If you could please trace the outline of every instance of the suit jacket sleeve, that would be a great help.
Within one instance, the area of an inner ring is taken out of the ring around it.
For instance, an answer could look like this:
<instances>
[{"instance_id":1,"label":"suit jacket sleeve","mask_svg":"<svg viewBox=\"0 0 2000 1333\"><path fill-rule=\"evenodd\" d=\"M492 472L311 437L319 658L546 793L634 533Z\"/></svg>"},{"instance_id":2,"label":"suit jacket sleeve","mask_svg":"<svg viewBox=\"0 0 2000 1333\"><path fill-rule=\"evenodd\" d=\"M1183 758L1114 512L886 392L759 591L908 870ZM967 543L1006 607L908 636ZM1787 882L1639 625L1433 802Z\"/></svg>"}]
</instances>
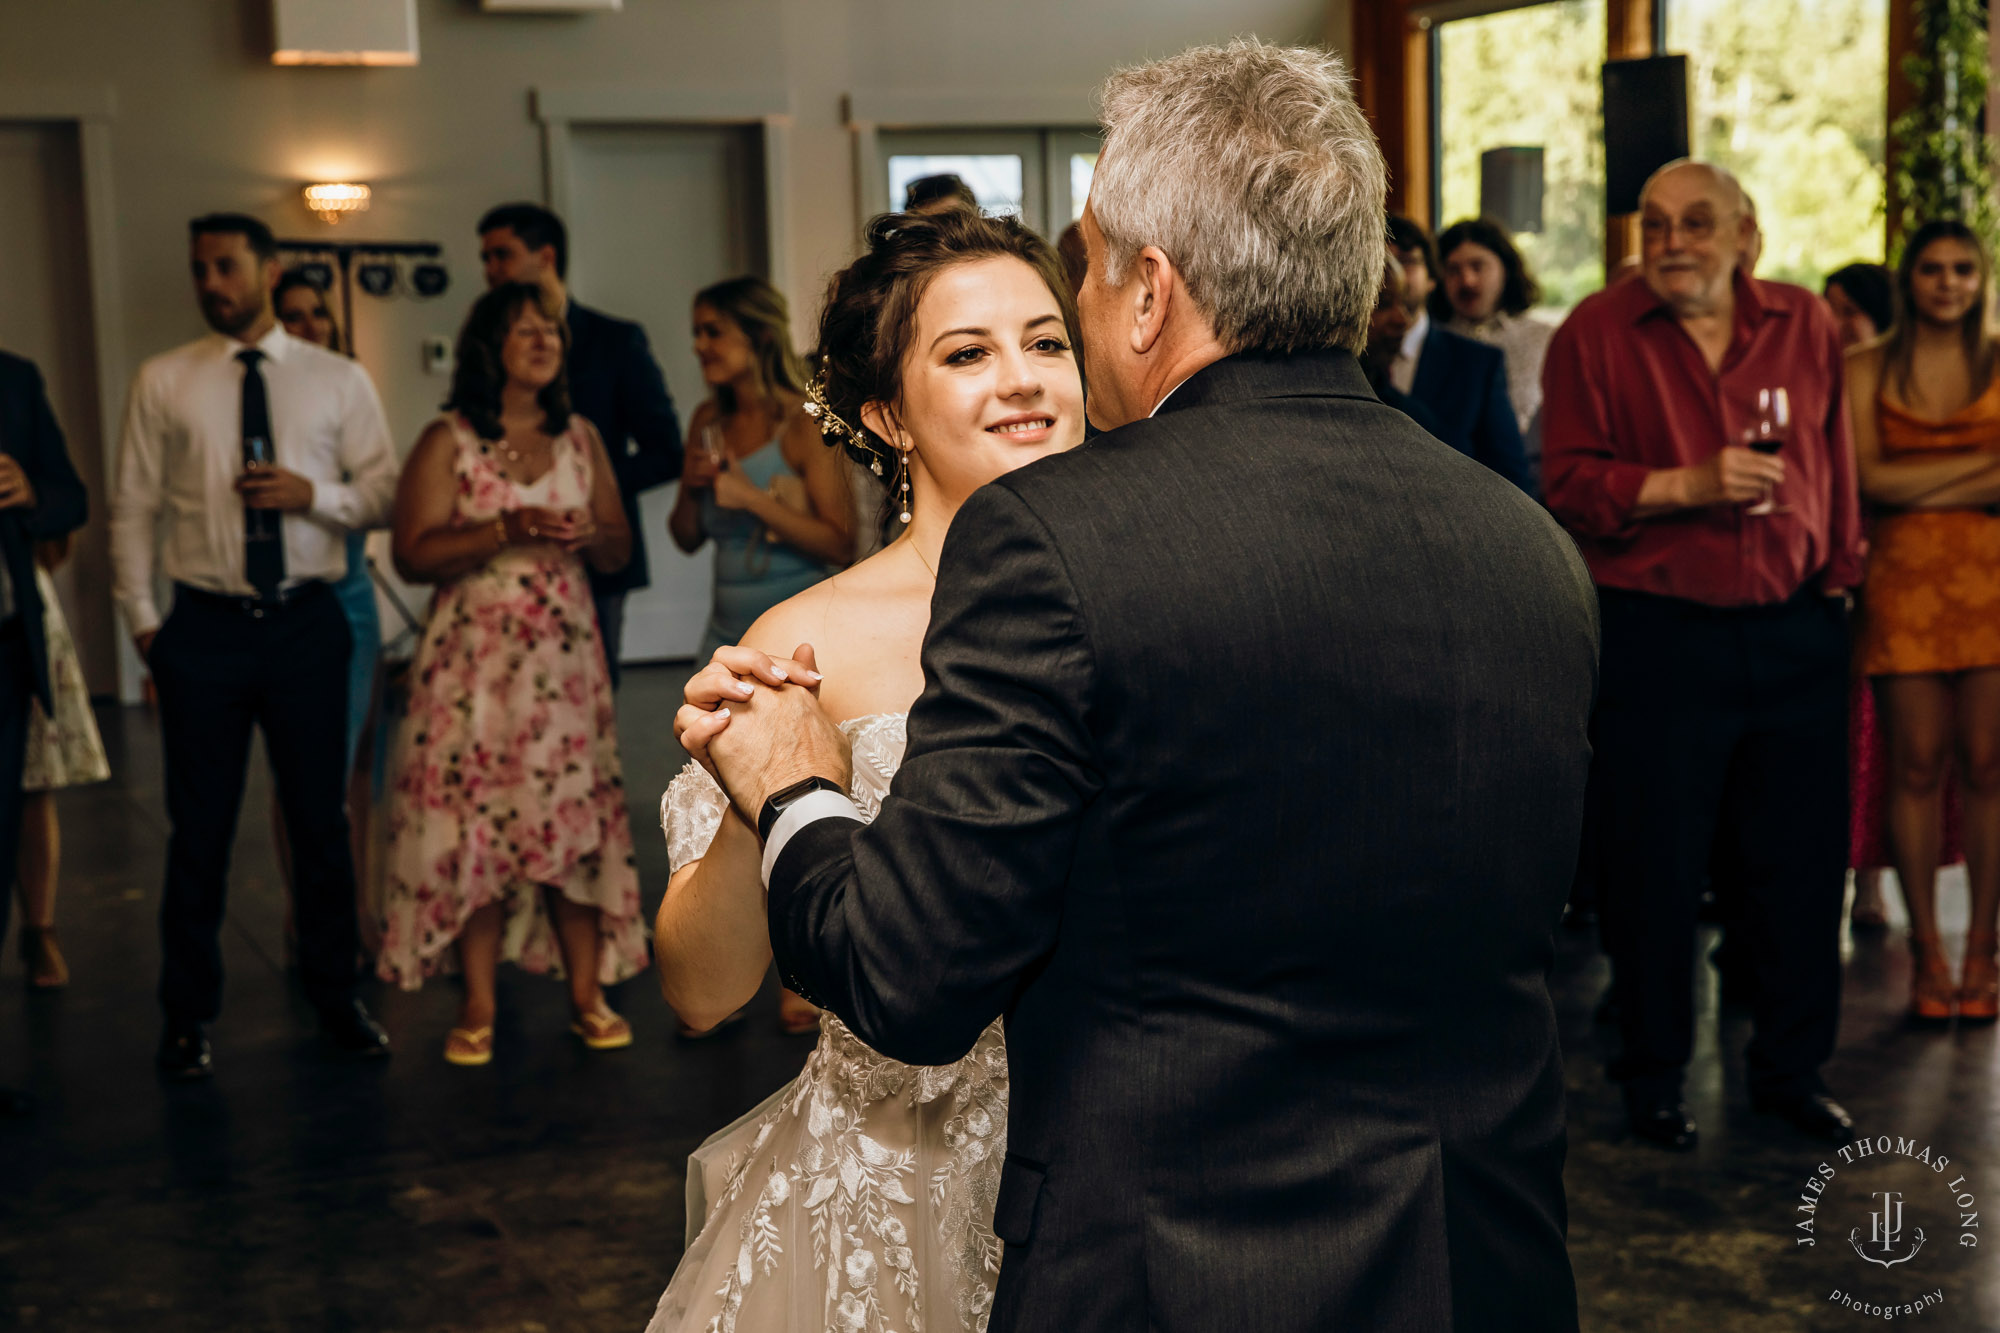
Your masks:
<instances>
[{"instance_id":1,"label":"suit jacket sleeve","mask_svg":"<svg viewBox=\"0 0 2000 1333\"><path fill-rule=\"evenodd\" d=\"M622 441L606 440L623 493L631 497L679 478L682 467L682 442L676 412L661 371L642 327L631 325L629 342L618 360L616 391L619 405L619 415L636 447L636 453L628 453Z\"/></svg>"},{"instance_id":2,"label":"suit jacket sleeve","mask_svg":"<svg viewBox=\"0 0 2000 1333\"><path fill-rule=\"evenodd\" d=\"M1535 494L1535 484L1527 461L1525 448L1507 386L1505 357L1495 349L1495 355L1487 359L1484 390L1480 397L1481 415L1475 426L1475 456L1488 467L1531 495Z\"/></svg>"},{"instance_id":3,"label":"suit jacket sleeve","mask_svg":"<svg viewBox=\"0 0 2000 1333\"><path fill-rule=\"evenodd\" d=\"M51 407L41 375L32 364L21 363L21 387L27 431L22 439L10 442L10 451L26 474L35 494L35 505L22 513L25 529L35 539L57 538L80 528L87 519L88 495L67 451L65 439Z\"/></svg>"},{"instance_id":4,"label":"suit jacket sleeve","mask_svg":"<svg viewBox=\"0 0 2000 1333\"><path fill-rule=\"evenodd\" d=\"M911 713L907 753L878 819L867 827L837 818L806 825L785 847L771 870L768 923L780 972L796 990L834 1010L870 1047L911 1064L944 1064L965 1054L990 1022L1009 1008L1025 976L1052 952L1080 817L1102 784L1086 722L1094 671L1083 618L1068 574L1039 520L1011 490L992 484L975 493L955 518L944 550L923 657L926 690Z\"/></svg>"}]
</instances>

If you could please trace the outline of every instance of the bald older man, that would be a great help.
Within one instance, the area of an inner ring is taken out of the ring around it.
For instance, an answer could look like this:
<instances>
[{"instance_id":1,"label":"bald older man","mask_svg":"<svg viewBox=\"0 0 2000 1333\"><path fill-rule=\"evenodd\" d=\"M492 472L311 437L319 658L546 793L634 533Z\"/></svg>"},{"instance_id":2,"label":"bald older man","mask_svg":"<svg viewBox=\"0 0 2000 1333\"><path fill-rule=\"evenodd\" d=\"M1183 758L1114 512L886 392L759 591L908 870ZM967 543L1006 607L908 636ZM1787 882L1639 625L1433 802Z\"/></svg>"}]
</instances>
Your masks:
<instances>
[{"instance_id":1,"label":"bald older man","mask_svg":"<svg viewBox=\"0 0 2000 1333\"><path fill-rule=\"evenodd\" d=\"M1682 1100L1683 1071L1692 1051L1696 910L1712 846L1722 837L1740 868L1741 920L1731 930L1754 979L1755 1034L1747 1053L1752 1103L1819 1139L1847 1142L1852 1124L1818 1074L1834 1047L1840 996L1838 936L1843 897L1847 816L1845 711L1848 595L1861 576L1858 505L1837 327L1825 305L1805 289L1750 277L1757 227L1742 189L1726 171L1686 161L1657 172L1642 194L1642 273L1583 301L1553 339L1544 369L1546 502L1575 537L1599 589L1604 631L1593 783L1602 783L1601 914L1623 1032L1613 1076L1622 1080L1633 1132L1668 1148L1692 1148L1698 1131ZM1748 448L1777 389L1789 400L1788 436L1775 454Z\"/></svg>"}]
</instances>

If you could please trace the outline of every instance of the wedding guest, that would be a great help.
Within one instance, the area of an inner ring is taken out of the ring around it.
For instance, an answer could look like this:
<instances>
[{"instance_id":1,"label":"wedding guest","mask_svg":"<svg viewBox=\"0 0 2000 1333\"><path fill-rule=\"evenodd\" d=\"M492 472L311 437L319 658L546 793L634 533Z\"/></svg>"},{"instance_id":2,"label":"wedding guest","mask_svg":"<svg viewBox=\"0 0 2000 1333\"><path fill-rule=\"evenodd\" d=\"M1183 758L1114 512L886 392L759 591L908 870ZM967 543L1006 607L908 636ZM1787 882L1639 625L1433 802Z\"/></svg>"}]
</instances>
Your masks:
<instances>
[{"instance_id":1,"label":"wedding guest","mask_svg":"<svg viewBox=\"0 0 2000 1333\"><path fill-rule=\"evenodd\" d=\"M1443 320L1447 329L1501 349L1506 361L1508 390L1531 473L1539 475L1541 448L1541 371L1554 325L1529 314L1540 301L1540 288L1504 228L1487 219L1468 219L1452 225L1439 236L1438 247L1444 282L1430 294L1430 314Z\"/></svg>"},{"instance_id":2,"label":"wedding guest","mask_svg":"<svg viewBox=\"0 0 2000 1333\"><path fill-rule=\"evenodd\" d=\"M1839 323L1843 348L1851 348L1872 340L1889 330L1894 322L1894 297L1891 277L1887 268L1879 263L1855 262L1836 270L1825 278L1823 294Z\"/></svg>"},{"instance_id":3,"label":"wedding guest","mask_svg":"<svg viewBox=\"0 0 2000 1333\"><path fill-rule=\"evenodd\" d=\"M1850 864L1855 871L1855 892L1850 918L1854 928L1879 931L1889 925L1882 886L1890 859L1886 835L1886 759L1875 702L1864 675L1857 673L1850 703L1850 779L1851 799ZM1843 348L1850 350L1883 334L1894 324L1892 280L1885 266L1858 261L1839 268L1826 277L1822 292L1839 323ZM1956 840L1956 795L1946 777L1946 829L1941 863L1955 863L1960 858Z\"/></svg>"},{"instance_id":4,"label":"wedding guest","mask_svg":"<svg viewBox=\"0 0 2000 1333\"><path fill-rule=\"evenodd\" d=\"M841 457L821 445L819 428L803 410L806 372L791 342L789 309L785 298L761 278L743 277L720 282L697 293L692 312L694 349L710 394L692 415L681 487L669 519L669 531L681 549L692 554L712 540L716 548L711 614L695 657L704 664L719 646L735 644L761 614L848 564L853 552L852 507Z\"/></svg>"},{"instance_id":5,"label":"wedding guest","mask_svg":"<svg viewBox=\"0 0 2000 1333\"><path fill-rule=\"evenodd\" d=\"M1063 265L1065 275L1073 294L1081 288L1087 274L1087 248L1080 221L1069 224L1059 235L1056 248Z\"/></svg>"},{"instance_id":6,"label":"wedding guest","mask_svg":"<svg viewBox=\"0 0 2000 1333\"><path fill-rule=\"evenodd\" d=\"M1671 1148L1691 1148L1698 1132L1680 1096L1693 1038L1693 971L1698 900L1717 832L1736 848L1744 910L1732 936L1754 970L1755 1035L1747 1053L1752 1104L1823 1140L1847 1141L1852 1123L1819 1078L1834 1045L1840 998L1839 932L1845 882L1847 634L1844 597L1860 581L1859 518L1837 330L1828 308L1810 292L1749 277L1740 261L1753 233L1735 178L1708 163L1680 162L1658 171L1642 193L1642 275L1586 298L1556 334L1544 369L1547 502L1576 538L1599 587L1603 626L1592 785L1602 784L1597 862L1605 943L1612 958L1622 1052L1613 1064L1636 1135ZM1759 400L1786 392L1789 438L1778 455L1743 447L1759 428ZM1777 512L1751 512L1773 490Z\"/></svg>"},{"instance_id":7,"label":"wedding guest","mask_svg":"<svg viewBox=\"0 0 2000 1333\"><path fill-rule=\"evenodd\" d=\"M16 866L20 847L31 842L50 812L40 788L48 775L49 718L72 720L80 681L55 592L37 561L38 549L61 543L86 520L87 496L71 462L38 368L26 359L0 351L0 866ZM20 949L31 986L61 986L68 971L54 933L53 869L49 873L21 876L22 914ZM13 895L0 891L0 937L4 936ZM39 794L23 795L29 785Z\"/></svg>"},{"instance_id":8,"label":"wedding guest","mask_svg":"<svg viewBox=\"0 0 2000 1333\"><path fill-rule=\"evenodd\" d=\"M212 334L146 361L133 379L119 451L111 530L116 596L158 691L170 837L162 913L164 1030L157 1061L169 1078L200 1078L212 1072L205 1026L219 1015L224 978L219 940L231 851L254 727L262 732L295 853L294 897L302 981L328 1039L341 1051L386 1055L388 1039L356 996L355 876L345 805L344 745L352 636L330 583L345 572L345 534L382 522L394 487L395 460L380 402L368 377L354 361L293 337L276 320L270 295L280 275L274 238L262 221L241 214L212 214L189 224L194 291ZM153 598L156 566L175 584L172 608L164 623Z\"/></svg>"},{"instance_id":9,"label":"wedding guest","mask_svg":"<svg viewBox=\"0 0 2000 1333\"><path fill-rule=\"evenodd\" d=\"M428 426L404 467L395 505L394 548L398 571L409 581L439 585L412 669L408 711L391 780L379 975L410 990L455 962L464 976L465 996L443 1054L454 1065L486 1065L492 1058L497 963L504 958L536 973L561 965L567 980L575 1032L591 1050L629 1046L631 1026L609 1006L602 989L644 968L647 957L607 663L590 605L586 570L623 568L632 544L613 468L595 428L569 403L564 366L567 325L546 290L534 284L503 283L479 297L459 334L448 416Z\"/></svg>"},{"instance_id":10,"label":"wedding guest","mask_svg":"<svg viewBox=\"0 0 2000 1333\"><path fill-rule=\"evenodd\" d=\"M1426 308L1442 274L1436 249L1428 232L1409 218L1389 215L1389 247L1404 269L1413 317L1387 374L1397 391L1420 401L1433 416L1437 437L1492 469L1528 493L1535 494L1535 484L1507 387L1507 365L1504 352L1447 329Z\"/></svg>"},{"instance_id":11,"label":"wedding guest","mask_svg":"<svg viewBox=\"0 0 2000 1333\"><path fill-rule=\"evenodd\" d=\"M599 432L614 471L630 537L630 554L624 565L606 570L593 565L588 578L613 690L619 686L626 596L650 584L649 564L639 516L639 495L674 480L682 471L682 441L674 405L642 326L583 305L567 293L568 241L566 226L553 212L532 203L514 203L491 208L478 223L484 275L489 288L513 281L541 284L554 293L567 330L566 378L573 408Z\"/></svg>"},{"instance_id":12,"label":"wedding guest","mask_svg":"<svg viewBox=\"0 0 2000 1333\"><path fill-rule=\"evenodd\" d=\"M348 776L348 804L354 861L358 871L365 871L373 797L369 768L360 758L362 739L374 733L378 714L382 640L380 615L366 550L366 532L356 528L346 535L346 573L332 587L348 623L354 646L350 662L345 756ZM344 349L339 325L328 304L324 288L299 269L285 271L273 293L278 319L293 336L338 353ZM272 806L273 827L286 884L291 884L290 842L285 833L275 793ZM360 915L364 937L372 931L367 912ZM295 948L293 925L288 915L286 937Z\"/></svg>"},{"instance_id":13,"label":"wedding guest","mask_svg":"<svg viewBox=\"0 0 2000 1333\"><path fill-rule=\"evenodd\" d=\"M697 293L692 312L694 349L711 394L692 415L681 488L669 519L669 531L680 548L692 554L712 539L716 546L710 618L695 655L705 665L717 647L739 643L751 625L770 608L816 584L853 560L856 516L847 463L838 453L822 446L819 426L803 410L807 374L791 342L788 302L762 278L748 276L719 282ZM788 1034L803 1035L818 1031L819 1009L786 988L780 999L780 1025ZM703 1035L682 1023L682 1037Z\"/></svg>"},{"instance_id":14,"label":"wedding guest","mask_svg":"<svg viewBox=\"0 0 2000 1333\"><path fill-rule=\"evenodd\" d=\"M974 190L956 173L940 173L911 180L905 187L904 211L918 213L934 212L943 209L962 207L978 210L979 204Z\"/></svg>"},{"instance_id":15,"label":"wedding guest","mask_svg":"<svg viewBox=\"0 0 2000 1333\"><path fill-rule=\"evenodd\" d=\"M32 703L28 722L16 886L24 916L20 950L31 987L52 990L67 985L70 971L58 943L54 905L60 876L61 836L54 791L108 780L111 773L78 657L51 575L68 558L69 536L35 543L35 575L43 611L53 711L45 711L38 700Z\"/></svg>"},{"instance_id":16,"label":"wedding guest","mask_svg":"<svg viewBox=\"0 0 2000 1333\"><path fill-rule=\"evenodd\" d=\"M1408 298L1408 283L1403 264L1392 254L1385 258L1382 285L1370 320L1362 361L1372 387L1385 404L1403 413L1432 435L1438 435L1437 424L1427 408L1395 387L1389 373L1415 315Z\"/></svg>"},{"instance_id":17,"label":"wedding guest","mask_svg":"<svg viewBox=\"0 0 2000 1333\"><path fill-rule=\"evenodd\" d=\"M1888 747L1888 838L1910 918L1914 962L1910 1013L1917 1020L1991 1022L2000 1017L2000 709L2000 562L2000 389L1995 340L1986 320L1990 259L1976 232L1954 220L1928 223L1910 237L1896 275L1898 319L1887 337L1849 353L1855 437L1863 493L1883 511L1875 526L1868 558L1860 657L1875 690ZM1940 938L1936 901L1945 775L1955 762L1972 911L1961 978L1955 988Z\"/></svg>"}]
</instances>

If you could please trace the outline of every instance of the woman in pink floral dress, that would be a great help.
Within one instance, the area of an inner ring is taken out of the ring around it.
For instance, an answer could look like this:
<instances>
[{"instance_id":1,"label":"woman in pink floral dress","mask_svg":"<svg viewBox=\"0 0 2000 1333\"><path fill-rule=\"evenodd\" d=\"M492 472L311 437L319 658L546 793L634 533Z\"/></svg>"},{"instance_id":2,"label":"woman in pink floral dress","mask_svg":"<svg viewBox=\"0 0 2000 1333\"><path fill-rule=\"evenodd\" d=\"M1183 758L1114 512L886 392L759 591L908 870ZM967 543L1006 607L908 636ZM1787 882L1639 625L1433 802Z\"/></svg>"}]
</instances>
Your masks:
<instances>
[{"instance_id":1,"label":"woman in pink floral dress","mask_svg":"<svg viewBox=\"0 0 2000 1333\"><path fill-rule=\"evenodd\" d=\"M584 568L620 569L630 555L630 536L604 447L588 421L570 414L564 369L566 326L536 286L508 283L477 301L459 338L450 414L428 428L405 466L396 503L394 556L405 579L438 584L428 627L413 666L409 710L391 780L380 975L412 990L439 968L462 968L466 1001L444 1049L449 1062L474 1066L491 1060L497 963L504 957L531 971L567 974L576 1032L593 1050L630 1045L630 1026L608 1006L601 987L643 969L648 959L607 673Z\"/></svg>"}]
</instances>

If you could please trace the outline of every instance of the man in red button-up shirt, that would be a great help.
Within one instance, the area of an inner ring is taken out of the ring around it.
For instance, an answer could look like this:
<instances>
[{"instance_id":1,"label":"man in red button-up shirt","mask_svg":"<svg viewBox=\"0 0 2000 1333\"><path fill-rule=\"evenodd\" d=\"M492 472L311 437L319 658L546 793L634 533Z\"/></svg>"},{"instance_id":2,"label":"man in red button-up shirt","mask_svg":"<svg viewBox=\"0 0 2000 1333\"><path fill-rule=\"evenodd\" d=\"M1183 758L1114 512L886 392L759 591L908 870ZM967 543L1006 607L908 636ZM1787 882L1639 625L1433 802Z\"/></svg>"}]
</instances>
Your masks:
<instances>
[{"instance_id":1,"label":"man in red button-up shirt","mask_svg":"<svg viewBox=\"0 0 2000 1333\"><path fill-rule=\"evenodd\" d=\"M1669 1147L1691 1147L1696 1131L1680 1097L1691 1046L1697 905L1715 839L1727 838L1741 872L1741 910L1731 936L1754 977L1756 1033L1747 1054L1753 1102L1816 1136L1845 1143L1852 1126L1817 1074L1834 1045L1840 994L1838 934L1845 875L1847 594L1861 579L1858 501L1837 326L1821 300L1799 287L1751 279L1744 258L1756 230L1740 185L1719 168L1684 162L1658 172L1642 195L1642 270L1581 303L1552 340L1544 370L1545 495L1550 508L1576 538L1601 592L1603 636L1593 781L1599 815L1597 871L1606 946L1612 956L1623 1047L1616 1065L1635 1133ZM1758 404L1782 388L1789 403L1789 436L1774 455L1744 447L1772 415Z\"/></svg>"}]
</instances>

